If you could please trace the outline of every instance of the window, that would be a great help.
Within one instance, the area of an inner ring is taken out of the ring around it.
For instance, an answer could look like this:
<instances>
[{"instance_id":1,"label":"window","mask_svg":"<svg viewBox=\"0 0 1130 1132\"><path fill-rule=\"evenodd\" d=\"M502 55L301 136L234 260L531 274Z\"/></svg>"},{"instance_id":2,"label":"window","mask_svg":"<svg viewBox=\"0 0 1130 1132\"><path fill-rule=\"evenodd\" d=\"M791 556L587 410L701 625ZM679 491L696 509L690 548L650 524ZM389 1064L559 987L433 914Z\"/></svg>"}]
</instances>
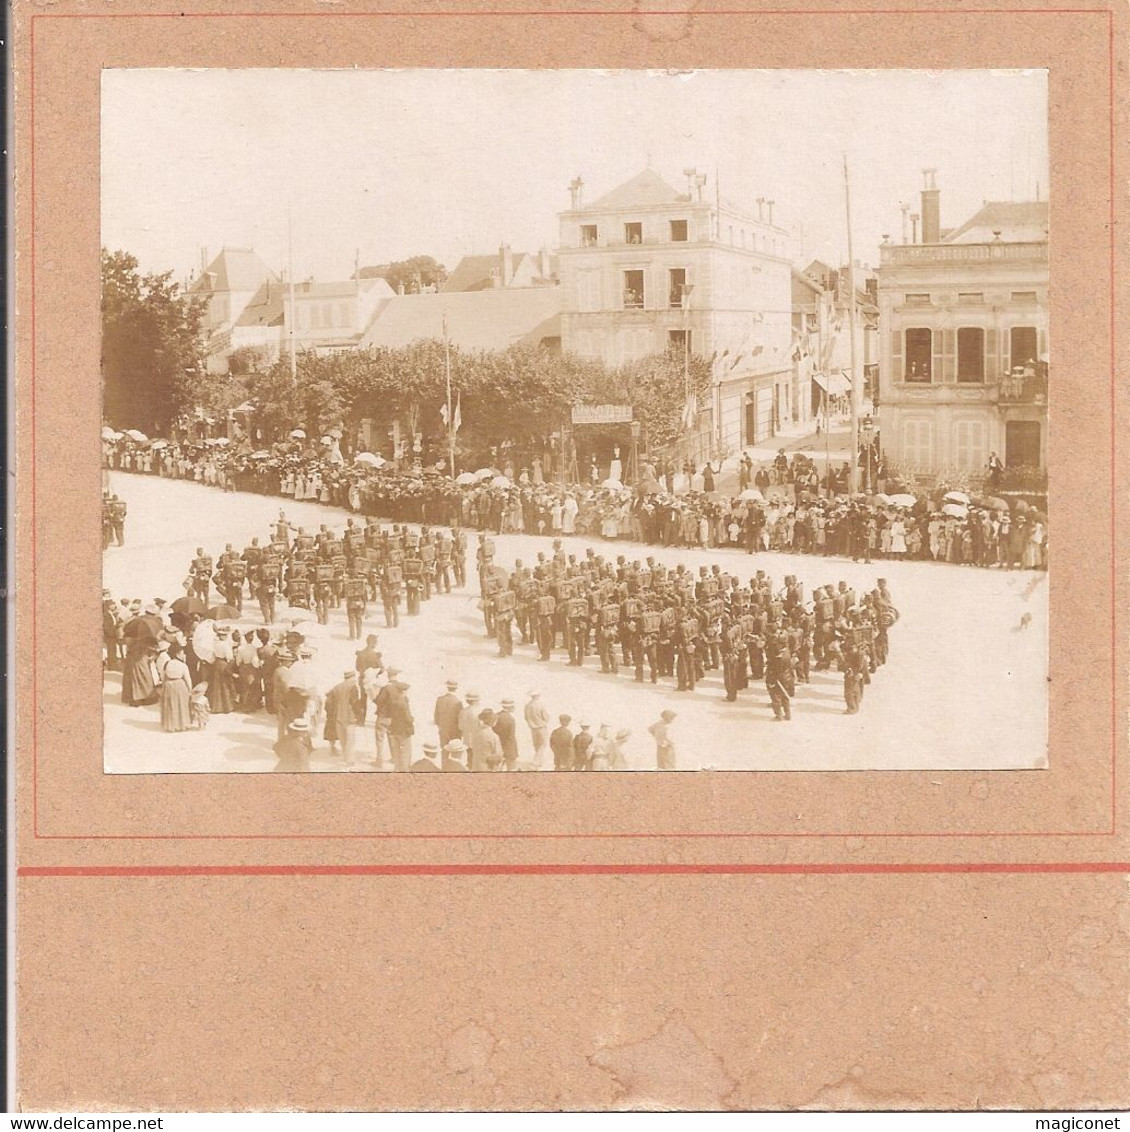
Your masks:
<instances>
[{"instance_id":1,"label":"window","mask_svg":"<svg viewBox=\"0 0 1130 1132\"><path fill-rule=\"evenodd\" d=\"M598 237L598 232L597 225L593 224L585 224L580 226L580 238L581 246L586 247L592 247L597 245Z\"/></svg>"},{"instance_id":2,"label":"window","mask_svg":"<svg viewBox=\"0 0 1130 1132\"><path fill-rule=\"evenodd\" d=\"M981 469L987 460L986 429L985 422L981 420L966 420L954 422L954 465L959 471L975 472Z\"/></svg>"},{"instance_id":3,"label":"window","mask_svg":"<svg viewBox=\"0 0 1130 1132\"><path fill-rule=\"evenodd\" d=\"M1013 303L1035 305L1037 302L1037 295L1035 291L1015 291L1011 293L1011 299Z\"/></svg>"},{"instance_id":4,"label":"window","mask_svg":"<svg viewBox=\"0 0 1130 1132\"><path fill-rule=\"evenodd\" d=\"M624 309L642 309L644 305L644 270L629 270L623 272L624 281L623 298Z\"/></svg>"},{"instance_id":5,"label":"window","mask_svg":"<svg viewBox=\"0 0 1130 1132\"><path fill-rule=\"evenodd\" d=\"M686 270L682 268L669 269L669 306L673 308L681 308L686 284Z\"/></svg>"},{"instance_id":6,"label":"window","mask_svg":"<svg viewBox=\"0 0 1130 1132\"><path fill-rule=\"evenodd\" d=\"M1008 468L1024 467L1041 468L1041 426L1039 422L1019 421L1008 421L1005 425L1005 463Z\"/></svg>"},{"instance_id":7,"label":"window","mask_svg":"<svg viewBox=\"0 0 1130 1132\"><path fill-rule=\"evenodd\" d=\"M958 301L962 304L980 304L984 302L984 294L980 292L967 292L958 294Z\"/></svg>"},{"instance_id":8,"label":"window","mask_svg":"<svg viewBox=\"0 0 1130 1132\"><path fill-rule=\"evenodd\" d=\"M350 308L348 303L339 303L339 325L344 327L350 325L351 321L349 312Z\"/></svg>"},{"instance_id":9,"label":"window","mask_svg":"<svg viewBox=\"0 0 1130 1132\"><path fill-rule=\"evenodd\" d=\"M1017 326L1010 329L1010 356L1012 370L1023 369L1030 367L1034 369L1037 361L1037 332L1035 327Z\"/></svg>"},{"instance_id":10,"label":"window","mask_svg":"<svg viewBox=\"0 0 1130 1132\"><path fill-rule=\"evenodd\" d=\"M931 305L931 297L929 293L907 293L905 297L905 304L908 306L927 306Z\"/></svg>"},{"instance_id":11,"label":"window","mask_svg":"<svg viewBox=\"0 0 1130 1132\"><path fill-rule=\"evenodd\" d=\"M601 273L599 269L589 269L578 272L578 307L581 312L594 312L601 310L600 293Z\"/></svg>"},{"instance_id":12,"label":"window","mask_svg":"<svg viewBox=\"0 0 1130 1132\"><path fill-rule=\"evenodd\" d=\"M682 330L668 330L668 346L669 350L682 354L685 352L692 352L693 338L693 332Z\"/></svg>"},{"instance_id":13,"label":"window","mask_svg":"<svg viewBox=\"0 0 1130 1132\"><path fill-rule=\"evenodd\" d=\"M625 242L629 244L642 244L642 222L629 222L624 224Z\"/></svg>"},{"instance_id":14,"label":"window","mask_svg":"<svg viewBox=\"0 0 1130 1132\"><path fill-rule=\"evenodd\" d=\"M672 242L686 242L688 239L688 222L685 220L674 220L670 221L670 238Z\"/></svg>"},{"instance_id":15,"label":"window","mask_svg":"<svg viewBox=\"0 0 1130 1132\"><path fill-rule=\"evenodd\" d=\"M930 383L932 379L932 331L927 328L910 328L905 331L905 373L904 380L908 382Z\"/></svg>"},{"instance_id":16,"label":"window","mask_svg":"<svg viewBox=\"0 0 1130 1132\"><path fill-rule=\"evenodd\" d=\"M932 422L927 419L907 419L903 423L902 463L912 470L931 470L933 462L932 439Z\"/></svg>"},{"instance_id":17,"label":"window","mask_svg":"<svg viewBox=\"0 0 1130 1132\"><path fill-rule=\"evenodd\" d=\"M957 382L980 383L984 381L985 337L983 328L963 327L957 329Z\"/></svg>"}]
</instances>

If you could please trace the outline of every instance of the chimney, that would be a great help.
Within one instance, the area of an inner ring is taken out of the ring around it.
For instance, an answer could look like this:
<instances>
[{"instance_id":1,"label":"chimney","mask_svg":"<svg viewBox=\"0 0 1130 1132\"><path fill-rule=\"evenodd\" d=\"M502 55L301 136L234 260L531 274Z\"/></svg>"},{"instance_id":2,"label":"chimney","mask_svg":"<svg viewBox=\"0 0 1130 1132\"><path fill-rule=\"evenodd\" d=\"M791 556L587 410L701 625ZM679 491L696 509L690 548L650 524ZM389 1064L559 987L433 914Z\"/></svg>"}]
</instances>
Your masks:
<instances>
[{"instance_id":1,"label":"chimney","mask_svg":"<svg viewBox=\"0 0 1130 1132\"><path fill-rule=\"evenodd\" d=\"M406 293L406 289L403 280L398 283L397 294L403 297Z\"/></svg>"},{"instance_id":2,"label":"chimney","mask_svg":"<svg viewBox=\"0 0 1130 1132\"><path fill-rule=\"evenodd\" d=\"M927 244L937 244L940 240L940 191L937 187L935 179L936 169L924 169L923 173L924 177L924 187L921 193L922 243Z\"/></svg>"},{"instance_id":3,"label":"chimney","mask_svg":"<svg viewBox=\"0 0 1130 1132\"><path fill-rule=\"evenodd\" d=\"M548 249L544 247L539 249L538 257L539 267L538 272L541 279L548 280L551 278L551 257Z\"/></svg>"},{"instance_id":4,"label":"chimney","mask_svg":"<svg viewBox=\"0 0 1130 1132\"><path fill-rule=\"evenodd\" d=\"M756 202L758 207L758 220L762 222L764 218L763 207L765 203L765 198L757 198Z\"/></svg>"},{"instance_id":5,"label":"chimney","mask_svg":"<svg viewBox=\"0 0 1130 1132\"><path fill-rule=\"evenodd\" d=\"M767 220L768 224L772 225L773 221L773 207L776 201L772 200L766 200L765 203L768 213Z\"/></svg>"},{"instance_id":6,"label":"chimney","mask_svg":"<svg viewBox=\"0 0 1130 1132\"><path fill-rule=\"evenodd\" d=\"M510 286L513 278L513 256L509 244L503 243L500 247L499 251L500 271L500 286L505 287Z\"/></svg>"},{"instance_id":7,"label":"chimney","mask_svg":"<svg viewBox=\"0 0 1130 1132\"><path fill-rule=\"evenodd\" d=\"M583 187L584 183L581 177L578 176L571 181L569 186L571 197L571 209L577 210L583 207Z\"/></svg>"},{"instance_id":8,"label":"chimney","mask_svg":"<svg viewBox=\"0 0 1130 1132\"><path fill-rule=\"evenodd\" d=\"M206 274L209 263L208 252L207 247L202 246L200 249L200 270L202 275Z\"/></svg>"},{"instance_id":9,"label":"chimney","mask_svg":"<svg viewBox=\"0 0 1130 1132\"><path fill-rule=\"evenodd\" d=\"M918 225L920 217L918 213L913 213L910 215L911 227L911 244L918 244Z\"/></svg>"}]
</instances>

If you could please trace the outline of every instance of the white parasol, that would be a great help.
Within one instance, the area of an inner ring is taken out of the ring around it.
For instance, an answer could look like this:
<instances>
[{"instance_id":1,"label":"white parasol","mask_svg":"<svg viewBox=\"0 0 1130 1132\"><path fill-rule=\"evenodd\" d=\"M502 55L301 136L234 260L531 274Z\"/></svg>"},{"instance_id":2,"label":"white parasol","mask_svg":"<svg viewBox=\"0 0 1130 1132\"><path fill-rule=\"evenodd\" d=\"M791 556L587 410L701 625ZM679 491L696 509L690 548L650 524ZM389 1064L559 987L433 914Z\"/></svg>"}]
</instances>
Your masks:
<instances>
[{"instance_id":1,"label":"white parasol","mask_svg":"<svg viewBox=\"0 0 1130 1132\"><path fill-rule=\"evenodd\" d=\"M761 491L755 488L747 488L740 493L739 499L743 501L763 501L764 498Z\"/></svg>"},{"instance_id":2,"label":"white parasol","mask_svg":"<svg viewBox=\"0 0 1130 1132\"><path fill-rule=\"evenodd\" d=\"M512 486L510 479L502 475L497 475L491 481L491 486L498 488L508 488Z\"/></svg>"},{"instance_id":3,"label":"white parasol","mask_svg":"<svg viewBox=\"0 0 1130 1132\"><path fill-rule=\"evenodd\" d=\"M305 439L306 435L305 431L301 429L293 429L289 435L293 438L298 439Z\"/></svg>"},{"instance_id":4,"label":"white parasol","mask_svg":"<svg viewBox=\"0 0 1130 1132\"><path fill-rule=\"evenodd\" d=\"M943 498L944 502L968 506L970 503L970 497L965 493L958 491L953 491L946 494Z\"/></svg>"},{"instance_id":5,"label":"white parasol","mask_svg":"<svg viewBox=\"0 0 1130 1132\"><path fill-rule=\"evenodd\" d=\"M907 493L895 494L890 496L890 503L896 506L910 508L914 506L916 502L916 497Z\"/></svg>"},{"instance_id":6,"label":"white parasol","mask_svg":"<svg viewBox=\"0 0 1130 1132\"><path fill-rule=\"evenodd\" d=\"M965 519L968 515L967 508L955 503L948 503L943 506L942 511L943 514L960 519Z\"/></svg>"},{"instance_id":7,"label":"white parasol","mask_svg":"<svg viewBox=\"0 0 1130 1132\"><path fill-rule=\"evenodd\" d=\"M148 438L141 430L132 429L127 431L123 434L136 442L141 443L147 442Z\"/></svg>"},{"instance_id":8,"label":"white parasol","mask_svg":"<svg viewBox=\"0 0 1130 1132\"><path fill-rule=\"evenodd\" d=\"M455 482L460 485L469 485L477 482L476 477L473 473L467 472L457 475Z\"/></svg>"}]
</instances>

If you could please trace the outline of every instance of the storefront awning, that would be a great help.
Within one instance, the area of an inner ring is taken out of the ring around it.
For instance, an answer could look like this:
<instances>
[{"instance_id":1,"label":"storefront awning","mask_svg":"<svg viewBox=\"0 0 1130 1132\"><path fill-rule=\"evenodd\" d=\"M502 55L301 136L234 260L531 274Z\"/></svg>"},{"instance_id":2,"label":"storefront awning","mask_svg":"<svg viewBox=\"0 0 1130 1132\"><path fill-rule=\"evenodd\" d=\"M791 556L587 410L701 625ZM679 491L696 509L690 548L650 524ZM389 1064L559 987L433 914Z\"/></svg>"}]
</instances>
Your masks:
<instances>
[{"instance_id":1,"label":"storefront awning","mask_svg":"<svg viewBox=\"0 0 1130 1132\"><path fill-rule=\"evenodd\" d=\"M851 383L843 372L833 372L826 374L814 370L812 376L813 380L831 396L847 395L851 390Z\"/></svg>"}]
</instances>

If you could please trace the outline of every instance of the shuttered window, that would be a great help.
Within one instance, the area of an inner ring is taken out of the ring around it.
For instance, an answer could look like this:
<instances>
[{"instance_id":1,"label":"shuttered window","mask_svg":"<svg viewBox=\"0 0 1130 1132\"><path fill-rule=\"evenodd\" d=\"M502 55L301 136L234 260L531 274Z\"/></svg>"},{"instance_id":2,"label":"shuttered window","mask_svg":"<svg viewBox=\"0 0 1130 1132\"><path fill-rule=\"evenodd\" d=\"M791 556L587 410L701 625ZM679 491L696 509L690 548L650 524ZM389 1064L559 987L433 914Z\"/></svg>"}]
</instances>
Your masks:
<instances>
[{"instance_id":1,"label":"shuttered window","mask_svg":"<svg viewBox=\"0 0 1130 1132\"><path fill-rule=\"evenodd\" d=\"M957 381L964 383L983 383L985 374L985 331L978 327L962 327L957 330Z\"/></svg>"},{"instance_id":2,"label":"shuttered window","mask_svg":"<svg viewBox=\"0 0 1130 1132\"><path fill-rule=\"evenodd\" d=\"M954 465L959 471L976 472L987 462L986 431L985 421L980 420L967 420L954 422Z\"/></svg>"},{"instance_id":3,"label":"shuttered window","mask_svg":"<svg viewBox=\"0 0 1130 1132\"><path fill-rule=\"evenodd\" d=\"M910 470L931 470L933 461L933 423L927 418L911 418L903 422L902 463Z\"/></svg>"}]
</instances>

